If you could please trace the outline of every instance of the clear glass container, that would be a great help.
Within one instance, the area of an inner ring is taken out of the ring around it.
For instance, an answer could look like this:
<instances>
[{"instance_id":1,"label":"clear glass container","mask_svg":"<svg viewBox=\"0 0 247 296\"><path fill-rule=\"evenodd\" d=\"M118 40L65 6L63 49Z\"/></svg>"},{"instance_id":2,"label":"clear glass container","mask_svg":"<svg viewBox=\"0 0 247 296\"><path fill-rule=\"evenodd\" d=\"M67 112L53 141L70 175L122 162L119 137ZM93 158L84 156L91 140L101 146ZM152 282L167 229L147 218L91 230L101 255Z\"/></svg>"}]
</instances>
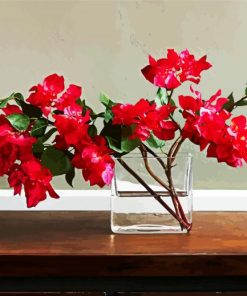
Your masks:
<instances>
[{"instance_id":1,"label":"clear glass container","mask_svg":"<svg viewBox=\"0 0 247 296\"><path fill-rule=\"evenodd\" d=\"M190 230L192 223L192 158L191 154L185 153L180 153L174 158L169 158L164 154L159 154L155 156L149 154L144 159L141 154L129 154L120 158L116 158L115 174L112 182L111 211L111 228L114 233L179 233L186 233Z\"/></svg>"}]
</instances>

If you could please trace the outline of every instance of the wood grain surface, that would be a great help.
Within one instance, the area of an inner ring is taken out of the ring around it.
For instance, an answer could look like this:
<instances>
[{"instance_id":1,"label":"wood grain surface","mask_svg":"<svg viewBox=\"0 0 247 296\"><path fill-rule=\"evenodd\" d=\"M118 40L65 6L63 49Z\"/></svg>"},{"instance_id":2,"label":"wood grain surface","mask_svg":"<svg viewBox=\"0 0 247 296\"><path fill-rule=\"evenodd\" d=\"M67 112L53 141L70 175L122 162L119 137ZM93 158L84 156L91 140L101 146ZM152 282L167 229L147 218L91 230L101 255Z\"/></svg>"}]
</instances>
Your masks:
<instances>
[{"instance_id":1,"label":"wood grain surface","mask_svg":"<svg viewBox=\"0 0 247 296\"><path fill-rule=\"evenodd\" d=\"M239 276L247 276L247 214L243 212L232 213L228 212L204 212L194 213L193 222L193 228L191 234L154 235L148 234L128 235L112 234L110 228L110 214L106 212L0 212L0 276L113 276L220 276L224 275Z\"/></svg>"}]
</instances>

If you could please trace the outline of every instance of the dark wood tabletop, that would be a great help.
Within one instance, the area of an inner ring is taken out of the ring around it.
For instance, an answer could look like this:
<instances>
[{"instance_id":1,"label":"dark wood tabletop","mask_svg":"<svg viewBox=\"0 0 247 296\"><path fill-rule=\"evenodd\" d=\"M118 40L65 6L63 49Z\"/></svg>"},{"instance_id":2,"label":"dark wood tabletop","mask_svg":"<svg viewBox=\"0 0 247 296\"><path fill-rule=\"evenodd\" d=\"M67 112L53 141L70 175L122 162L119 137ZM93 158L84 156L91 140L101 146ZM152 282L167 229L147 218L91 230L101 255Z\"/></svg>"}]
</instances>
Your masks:
<instances>
[{"instance_id":1,"label":"dark wood tabletop","mask_svg":"<svg viewBox=\"0 0 247 296\"><path fill-rule=\"evenodd\" d=\"M0 277L19 276L189 276L220 276L224 275L235 276L247 276L247 213L241 212L202 212L194 213L192 231L188 234L133 234L129 235L119 234L113 234L110 229L110 214L106 212L0 212Z\"/></svg>"}]
</instances>

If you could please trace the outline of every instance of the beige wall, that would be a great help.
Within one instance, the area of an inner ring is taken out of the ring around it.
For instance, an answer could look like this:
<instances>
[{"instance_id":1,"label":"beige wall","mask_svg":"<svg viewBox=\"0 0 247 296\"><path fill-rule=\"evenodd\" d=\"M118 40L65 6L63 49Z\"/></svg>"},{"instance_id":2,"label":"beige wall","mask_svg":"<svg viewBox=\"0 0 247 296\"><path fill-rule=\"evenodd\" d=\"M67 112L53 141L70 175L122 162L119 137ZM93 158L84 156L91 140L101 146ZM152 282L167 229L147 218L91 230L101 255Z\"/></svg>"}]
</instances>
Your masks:
<instances>
[{"instance_id":1,"label":"beige wall","mask_svg":"<svg viewBox=\"0 0 247 296\"><path fill-rule=\"evenodd\" d=\"M100 106L97 101L100 90L104 91L116 100L128 101L135 100L141 97L152 97L155 89L141 77L139 69L147 63L147 54L151 53L158 58L169 46L181 50L187 47L198 56L207 53L210 61L214 64L214 68L209 72L205 74L200 87L206 97L221 87L227 96L232 89L239 97L247 80L247 19L246 15L247 7L247 1L234 0L230 1L182 1L78 1L34 1L0 1L0 96L5 97L13 91L22 91L26 96L28 88L42 79L45 75L56 72L64 75L70 81L84 86L84 94L88 99L89 103L99 110ZM218 165L215 160L209 160L198 154L198 148L188 145L185 150L192 150L195 156L194 169L195 188L223 188L246 189L247 169L233 169L223 165ZM57 188L66 188L62 177L55 182ZM85 188L85 184L77 177L76 188ZM247 113L247 108L241 111Z\"/></svg>"}]
</instances>

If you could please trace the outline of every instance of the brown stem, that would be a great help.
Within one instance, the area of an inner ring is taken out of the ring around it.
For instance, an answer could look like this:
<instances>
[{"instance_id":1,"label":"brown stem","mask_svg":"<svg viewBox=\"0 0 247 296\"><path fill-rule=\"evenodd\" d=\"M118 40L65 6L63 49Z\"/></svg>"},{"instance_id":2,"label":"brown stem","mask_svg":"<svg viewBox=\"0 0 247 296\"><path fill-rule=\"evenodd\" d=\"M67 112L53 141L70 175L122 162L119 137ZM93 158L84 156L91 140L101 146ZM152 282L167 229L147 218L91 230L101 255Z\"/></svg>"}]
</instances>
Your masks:
<instances>
[{"instance_id":1,"label":"brown stem","mask_svg":"<svg viewBox=\"0 0 247 296\"><path fill-rule=\"evenodd\" d=\"M148 152L155 157L160 164L164 169L164 170L168 169L166 167L166 165L163 161L156 153L143 143L142 144L142 145L146 150Z\"/></svg>"},{"instance_id":2,"label":"brown stem","mask_svg":"<svg viewBox=\"0 0 247 296\"><path fill-rule=\"evenodd\" d=\"M153 178L155 180L162 186L171 194L172 200L176 214L178 217L179 215L179 211L176 200L172 197L172 193L168 185L166 184L156 175L154 173L150 167L148 162L147 153L147 152L144 146L142 145L141 144L140 149L141 153L144 161L145 167L148 172Z\"/></svg>"},{"instance_id":3,"label":"brown stem","mask_svg":"<svg viewBox=\"0 0 247 296\"><path fill-rule=\"evenodd\" d=\"M154 197L175 219L185 228L189 231L191 227L191 225L185 221L184 221L178 216L176 214L162 199L155 191L153 191L151 187L147 184L144 181L139 175L128 166L126 162L125 162L120 158L119 157L118 161L135 179Z\"/></svg>"},{"instance_id":4,"label":"brown stem","mask_svg":"<svg viewBox=\"0 0 247 296\"><path fill-rule=\"evenodd\" d=\"M176 121L171 114L170 116L169 114L169 117L177 126L181 134L182 131L182 128L181 127Z\"/></svg>"},{"instance_id":5,"label":"brown stem","mask_svg":"<svg viewBox=\"0 0 247 296\"><path fill-rule=\"evenodd\" d=\"M164 184L161 184L160 180L156 178L158 177L153 174L152 177L156 179L157 182L159 182L163 187L167 189L171 196L171 197L176 213L177 214L188 223L188 222L180 202L177 196L177 194L173 185L171 174L172 162L173 164L174 158L172 158L172 154L175 157L184 140L180 137L174 142L169 152L170 156L170 162L168 162L168 166L170 166L170 169L168 170L167 166L159 156L152 150L144 144L142 142L142 147L152 155L156 157L157 160L161 165L164 168L167 178L170 179L169 185L164 186ZM171 183L172 187L170 189L169 187ZM147 170L149 171L149 170L145 164ZM167 175L170 174L170 177Z\"/></svg>"},{"instance_id":6,"label":"brown stem","mask_svg":"<svg viewBox=\"0 0 247 296\"><path fill-rule=\"evenodd\" d=\"M180 202L175 189L172 178L172 174L171 169L172 171L172 165L179 150L181 146L184 141L184 139L180 136L174 143L170 149L168 153L167 162L167 167L166 174L168 179L169 187L171 191L171 194L176 203L179 210L180 216L185 222L189 224L189 223ZM190 230L192 225L190 223L190 229L189 227L188 231Z\"/></svg>"},{"instance_id":7,"label":"brown stem","mask_svg":"<svg viewBox=\"0 0 247 296\"><path fill-rule=\"evenodd\" d=\"M140 149L141 153L144 161L145 167L151 176L162 186L169 192L170 192L169 186L164 183L159 177L154 174L148 163L147 154L147 152L143 146L141 144Z\"/></svg>"}]
</instances>

